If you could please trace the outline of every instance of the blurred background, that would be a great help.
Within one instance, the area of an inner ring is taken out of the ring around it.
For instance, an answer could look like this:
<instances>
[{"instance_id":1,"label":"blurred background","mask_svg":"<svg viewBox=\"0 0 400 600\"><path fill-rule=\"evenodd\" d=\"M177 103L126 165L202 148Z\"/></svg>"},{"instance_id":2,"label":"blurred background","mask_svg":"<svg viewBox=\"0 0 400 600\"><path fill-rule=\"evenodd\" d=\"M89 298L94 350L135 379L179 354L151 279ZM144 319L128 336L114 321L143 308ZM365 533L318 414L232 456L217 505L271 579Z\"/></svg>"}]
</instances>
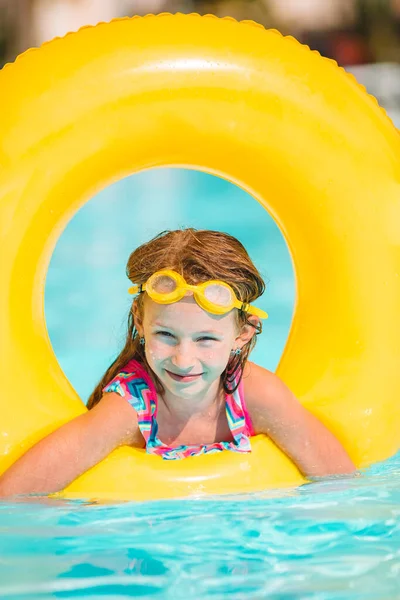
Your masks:
<instances>
[{"instance_id":1,"label":"blurred background","mask_svg":"<svg viewBox=\"0 0 400 600\"><path fill-rule=\"evenodd\" d=\"M82 398L86 399L97 380L118 352L125 335L125 324L130 305L124 268L129 254L138 245L163 230L188 226L224 230L236 236L243 242L268 284L267 292L257 304L271 314L252 358L271 370L276 368L287 338L293 312L295 285L291 261L284 239L270 216L252 198L229 182L195 171L165 168L135 174L107 188L85 205L68 224L55 249L48 272L45 299L45 311L50 338L62 368ZM294 36L323 55L334 59L357 77L386 109L396 125L400 124L400 0L69 0L0 0L0 64L9 62L26 49L84 26L116 17L170 11L212 13L218 16L232 16L239 20L250 19Z\"/></svg>"},{"instance_id":2,"label":"blurred background","mask_svg":"<svg viewBox=\"0 0 400 600\"><path fill-rule=\"evenodd\" d=\"M336 59L342 65L355 65L379 62L400 62L400 0L0 0L1 47L0 56L3 61L11 60L28 47L38 45L51 38L62 35L81 26L109 20L114 17L161 12L197 12L201 14L212 13L222 17L228 15L240 19L253 19L267 27L274 27L286 34L292 34L323 54Z\"/></svg>"}]
</instances>

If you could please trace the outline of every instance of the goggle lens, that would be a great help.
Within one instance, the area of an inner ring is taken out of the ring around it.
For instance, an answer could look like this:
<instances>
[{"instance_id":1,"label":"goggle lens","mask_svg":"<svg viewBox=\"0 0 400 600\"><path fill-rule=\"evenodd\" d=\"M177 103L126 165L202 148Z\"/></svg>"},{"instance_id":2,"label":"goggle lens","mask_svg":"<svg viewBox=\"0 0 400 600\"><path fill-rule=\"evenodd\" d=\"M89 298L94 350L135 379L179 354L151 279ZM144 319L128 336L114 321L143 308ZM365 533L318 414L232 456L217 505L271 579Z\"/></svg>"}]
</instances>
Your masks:
<instances>
[{"instance_id":1,"label":"goggle lens","mask_svg":"<svg viewBox=\"0 0 400 600\"><path fill-rule=\"evenodd\" d=\"M172 277L165 275L160 275L155 277L152 281L151 286L153 290L157 293L162 294L169 294L175 291L177 287L177 283Z\"/></svg>"},{"instance_id":2,"label":"goggle lens","mask_svg":"<svg viewBox=\"0 0 400 600\"><path fill-rule=\"evenodd\" d=\"M211 284L206 286L204 290L204 295L207 300L215 305L222 307L228 307L232 305L233 300L232 295L230 290L224 286L216 284Z\"/></svg>"}]
</instances>

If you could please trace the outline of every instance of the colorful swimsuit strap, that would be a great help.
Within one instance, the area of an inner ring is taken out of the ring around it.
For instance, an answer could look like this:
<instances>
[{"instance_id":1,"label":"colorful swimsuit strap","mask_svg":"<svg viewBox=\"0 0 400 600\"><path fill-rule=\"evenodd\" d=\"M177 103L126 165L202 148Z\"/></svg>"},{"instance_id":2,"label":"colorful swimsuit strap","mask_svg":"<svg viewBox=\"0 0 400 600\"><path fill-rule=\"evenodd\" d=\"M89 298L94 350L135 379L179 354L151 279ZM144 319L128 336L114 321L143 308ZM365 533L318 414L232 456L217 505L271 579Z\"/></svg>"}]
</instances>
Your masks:
<instances>
[{"instance_id":1,"label":"colorful swimsuit strap","mask_svg":"<svg viewBox=\"0 0 400 600\"><path fill-rule=\"evenodd\" d=\"M123 367L123 369L104 387L103 392L116 392L127 400L137 413L139 428L145 440L147 445L149 441L156 422L157 410L157 392L151 377L140 363L133 359Z\"/></svg>"},{"instance_id":2,"label":"colorful swimsuit strap","mask_svg":"<svg viewBox=\"0 0 400 600\"><path fill-rule=\"evenodd\" d=\"M226 413L229 427L234 438L234 442L219 442L198 446L181 445L177 447L170 447L163 443L157 436L158 426L156 418L157 414L157 393L153 381L142 365L135 360L131 360L115 378L104 388L103 392L115 392L126 398L138 414L138 426L146 442L147 452L162 456L166 460L178 459L205 453L210 453L228 450L239 452L247 452L251 451L249 436L252 430L251 421L244 402L243 391L243 382L240 382L238 389L231 395L226 395Z\"/></svg>"},{"instance_id":3,"label":"colorful swimsuit strap","mask_svg":"<svg viewBox=\"0 0 400 600\"><path fill-rule=\"evenodd\" d=\"M249 412L247 407L247 403L245 398L244 383L243 378L241 378L238 388L238 392L240 399L241 405L244 415L246 423L249 436L254 436L255 432L252 420Z\"/></svg>"}]
</instances>

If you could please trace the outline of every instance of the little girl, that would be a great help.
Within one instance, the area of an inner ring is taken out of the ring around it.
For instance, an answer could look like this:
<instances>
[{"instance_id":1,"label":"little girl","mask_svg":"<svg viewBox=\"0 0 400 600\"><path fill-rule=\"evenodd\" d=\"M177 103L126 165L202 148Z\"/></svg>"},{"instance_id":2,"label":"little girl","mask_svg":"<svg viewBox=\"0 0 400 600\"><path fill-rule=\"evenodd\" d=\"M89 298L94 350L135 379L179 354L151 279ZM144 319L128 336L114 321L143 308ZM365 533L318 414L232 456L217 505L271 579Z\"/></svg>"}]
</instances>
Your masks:
<instances>
[{"instance_id":1,"label":"little girl","mask_svg":"<svg viewBox=\"0 0 400 600\"><path fill-rule=\"evenodd\" d=\"M251 435L266 434L288 455L307 477L353 472L354 466L339 442L320 421L305 409L276 375L247 360L262 328L261 320L268 315L252 304L264 291L264 282L241 243L232 236L215 231L187 229L163 233L135 250L128 259L127 274L133 285L129 290L134 297L129 317L126 343L121 353L107 371L89 398L88 412L72 420L42 440L23 455L0 479L0 495L5 496L20 493L48 493L60 490L119 446L126 445L142 448L168 461L218 451L251 452Z\"/></svg>"}]
</instances>

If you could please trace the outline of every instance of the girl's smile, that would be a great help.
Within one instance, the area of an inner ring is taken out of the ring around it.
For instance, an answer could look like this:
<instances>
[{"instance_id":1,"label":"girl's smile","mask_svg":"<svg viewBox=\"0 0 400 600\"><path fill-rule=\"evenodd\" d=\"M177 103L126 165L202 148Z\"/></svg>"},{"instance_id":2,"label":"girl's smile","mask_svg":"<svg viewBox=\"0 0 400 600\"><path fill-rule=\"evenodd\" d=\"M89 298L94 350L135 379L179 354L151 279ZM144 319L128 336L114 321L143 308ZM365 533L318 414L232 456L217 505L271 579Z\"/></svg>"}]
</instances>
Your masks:
<instances>
[{"instance_id":1,"label":"girl's smile","mask_svg":"<svg viewBox=\"0 0 400 600\"><path fill-rule=\"evenodd\" d=\"M165 368L165 372L175 381L177 381L181 383L190 383L202 376L202 373L196 374L182 374L174 373L166 369Z\"/></svg>"}]
</instances>

